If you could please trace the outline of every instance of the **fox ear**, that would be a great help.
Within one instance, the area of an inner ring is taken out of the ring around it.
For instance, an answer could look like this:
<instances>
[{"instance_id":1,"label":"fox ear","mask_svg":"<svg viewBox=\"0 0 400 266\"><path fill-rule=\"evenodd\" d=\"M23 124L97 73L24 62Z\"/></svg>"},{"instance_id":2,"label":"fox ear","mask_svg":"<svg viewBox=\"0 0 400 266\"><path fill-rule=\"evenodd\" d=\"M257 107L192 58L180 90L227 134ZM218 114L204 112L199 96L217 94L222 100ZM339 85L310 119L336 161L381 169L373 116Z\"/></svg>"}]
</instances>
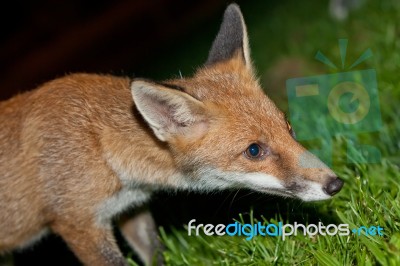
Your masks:
<instances>
[{"instance_id":1,"label":"fox ear","mask_svg":"<svg viewBox=\"0 0 400 266\"><path fill-rule=\"evenodd\" d=\"M140 113L155 133L156 137L162 141L167 141L174 137L181 136L193 139L203 136L206 132L208 124L203 103L184 92L155 83L142 80L137 80L132 82L131 89L132 94L135 105Z\"/></svg>"},{"instance_id":2,"label":"fox ear","mask_svg":"<svg viewBox=\"0 0 400 266\"><path fill-rule=\"evenodd\" d=\"M242 14L238 5L236 4L230 4L225 11L222 23L219 31L213 43L207 59L206 65L209 65L234 58L234 57L239 56L243 59L246 66L251 70L252 66L250 56L250 52L248 42L248 37L245 23Z\"/></svg>"}]
</instances>

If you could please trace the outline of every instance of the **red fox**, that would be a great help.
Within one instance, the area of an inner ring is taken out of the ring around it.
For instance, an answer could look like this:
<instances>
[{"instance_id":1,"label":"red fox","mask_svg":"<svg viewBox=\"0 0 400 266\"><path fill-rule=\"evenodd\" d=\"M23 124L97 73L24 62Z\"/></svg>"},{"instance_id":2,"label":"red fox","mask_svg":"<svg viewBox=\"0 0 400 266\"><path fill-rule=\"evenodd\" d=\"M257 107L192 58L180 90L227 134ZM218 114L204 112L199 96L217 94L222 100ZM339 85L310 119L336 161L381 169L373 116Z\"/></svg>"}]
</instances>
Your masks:
<instances>
[{"instance_id":1,"label":"red fox","mask_svg":"<svg viewBox=\"0 0 400 266\"><path fill-rule=\"evenodd\" d=\"M87 265L127 265L116 243L112 230L111 221L130 207L139 208L150 199L154 191L167 189L201 191L246 188L261 192L312 201L328 199L342 188L343 182L327 167L298 143L291 128L284 115L263 92L253 71L246 28L240 9L236 4L231 4L226 9L221 27L212 45L207 61L192 77L175 79L159 82L137 78L130 79L106 75L75 74L51 81L32 91L18 95L0 104L0 252L4 253L29 246L50 231L61 236L81 262ZM123 235L145 264L151 264L160 246L152 216L147 212L141 212L129 219L119 219Z\"/></svg>"}]
</instances>

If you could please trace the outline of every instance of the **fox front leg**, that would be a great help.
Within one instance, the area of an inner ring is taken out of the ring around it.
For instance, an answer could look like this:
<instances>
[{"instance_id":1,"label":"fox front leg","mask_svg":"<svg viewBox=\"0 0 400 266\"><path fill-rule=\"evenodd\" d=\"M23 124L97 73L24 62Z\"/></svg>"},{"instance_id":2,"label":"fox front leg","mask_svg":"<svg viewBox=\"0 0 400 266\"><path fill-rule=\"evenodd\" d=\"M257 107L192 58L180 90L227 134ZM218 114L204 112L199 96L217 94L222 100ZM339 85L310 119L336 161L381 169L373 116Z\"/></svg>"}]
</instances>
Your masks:
<instances>
[{"instance_id":1,"label":"fox front leg","mask_svg":"<svg viewBox=\"0 0 400 266\"><path fill-rule=\"evenodd\" d=\"M116 243L111 226L101 228L97 225L89 223L79 227L79 228L71 224L65 223L58 223L52 226L53 231L61 236L77 257L84 265L92 266L129 266L119 249Z\"/></svg>"},{"instance_id":2,"label":"fox front leg","mask_svg":"<svg viewBox=\"0 0 400 266\"><path fill-rule=\"evenodd\" d=\"M120 221L120 226L121 232L124 237L128 243L136 252L142 261L147 265L164 265L163 256L162 257L163 246L160 241L158 235L158 231L153 218L151 214L148 210L144 210L137 213L132 216L124 216Z\"/></svg>"}]
</instances>

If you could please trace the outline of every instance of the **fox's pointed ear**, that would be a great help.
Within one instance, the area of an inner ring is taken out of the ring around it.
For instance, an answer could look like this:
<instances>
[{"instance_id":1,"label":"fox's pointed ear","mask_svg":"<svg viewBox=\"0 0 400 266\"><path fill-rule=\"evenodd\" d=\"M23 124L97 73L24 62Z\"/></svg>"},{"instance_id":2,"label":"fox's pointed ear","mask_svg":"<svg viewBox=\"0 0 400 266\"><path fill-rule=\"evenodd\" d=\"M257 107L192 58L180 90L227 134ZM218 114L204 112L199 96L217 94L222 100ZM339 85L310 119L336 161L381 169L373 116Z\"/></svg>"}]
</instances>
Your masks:
<instances>
[{"instance_id":1,"label":"fox's pointed ear","mask_svg":"<svg viewBox=\"0 0 400 266\"><path fill-rule=\"evenodd\" d=\"M162 141L167 141L174 137L186 137L194 140L204 135L208 127L208 123L205 111L204 104L186 93L166 86L151 82L142 80L137 80L132 82L131 87L132 94L135 105L142 116L152 129L157 137Z\"/></svg>"},{"instance_id":2,"label":"fox's pointed ear","mask_svg":"<svg viewBox=\"0 0 400 266\"><path fill-rule=\"evenodd\" d=\"M248 68L251 69L252 65L250 57L250 52L248 42L248 38L246 26L241 12L239 6L236 4L230 4L225 11L223 21L220 27L220 29L214 41L211 49L209 53L206 65L211 65L223 61L231 59L237 56L241 57Z\"/></svg>"}]
</instances>

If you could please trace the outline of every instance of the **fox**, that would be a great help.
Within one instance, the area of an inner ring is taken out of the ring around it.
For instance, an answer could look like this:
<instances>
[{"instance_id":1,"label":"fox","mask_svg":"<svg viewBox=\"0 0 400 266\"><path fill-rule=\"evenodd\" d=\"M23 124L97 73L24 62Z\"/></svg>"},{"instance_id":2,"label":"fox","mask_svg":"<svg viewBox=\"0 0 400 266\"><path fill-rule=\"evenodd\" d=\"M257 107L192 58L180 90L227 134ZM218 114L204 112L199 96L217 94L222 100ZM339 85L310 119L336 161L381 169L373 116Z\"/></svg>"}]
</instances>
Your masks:
<instances>
[{"instance_id":1,"label":"fox","mask_svg":"<svg viewBox=\"0 0 400 266\"><path fill-rule=\"evenodd\" d=\"M158 254L162 253L163 247L157 235L157 228L150 212L145 207L156 191L164 190L205 192L218 190L246 188L262 193L309 201L327 200L340 191L344 183L333 171L296 141L294 132L285 116L264 92L256 76L251 58L246 25L238 4L230 4L225 11L220 29L213 42L205 63L190 76L157 81L146 79L82 73L68 75L48 82L31 91L22 93L0 103L0 253L4 254L31 246L49 233L58 234L84 265L128 265L113 236L113 222L118 225L123 236L145 265L163 264ZM130 209L139 210L131 216L123 215Z\"/></svg>"}]
</instances>

